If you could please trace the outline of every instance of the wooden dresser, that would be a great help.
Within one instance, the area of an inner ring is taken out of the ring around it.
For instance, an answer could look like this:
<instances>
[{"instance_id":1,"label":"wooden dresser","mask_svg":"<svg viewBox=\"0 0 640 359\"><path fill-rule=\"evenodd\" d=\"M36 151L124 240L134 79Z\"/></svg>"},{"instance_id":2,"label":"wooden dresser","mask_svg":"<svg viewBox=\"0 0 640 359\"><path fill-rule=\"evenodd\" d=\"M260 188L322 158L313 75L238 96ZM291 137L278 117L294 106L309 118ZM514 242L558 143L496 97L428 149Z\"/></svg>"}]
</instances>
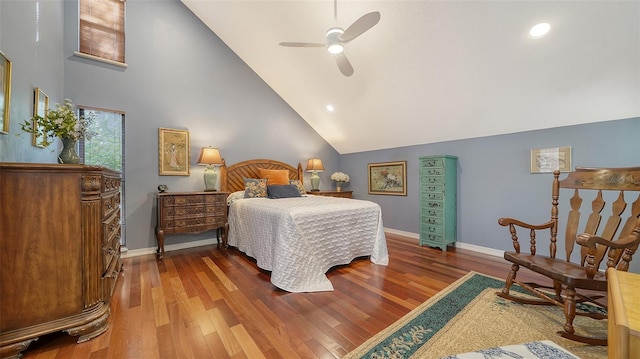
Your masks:
<instances>
[{"instance_id":1,"label":"wooden dresser","mask_svg":"<svg viewBox=\"0 0 640 359\"><path fill-rule=\"evenodd\" d=\"M637 358L640 352L640 274L621 271L611 268L607 268L608 290L608 359L624 359Z\"/></svg>"},{"instance_id":2,"label":"wooden dresser","mask_svg":"<svg viewBox=\"0 0 640 359\"><path fill-rule=\"evenodd\" d=\"M102 167L78 165L0 163L0 358L16 357L41 335L62 330L78 337L78 342L89 340L107 331L111 297L122 266L120 255L120 174Z\"/></svg>"},{"instance_id":3,"label":"wooden dresser","mask_svg":"<svg viewBox=\"0 0 640 359\"><path fill-rule=\"evenodd\" d=\"M333 197L352 198L352 192L354 191L308 191L307 194L313 195L326 196Z\"/></svg>"},{"instance_id":4,"label":"wooden dresser","mask_svg":"<svg viewBox=\"0 0 640 359\"><path fill-rule=\"evenodd\" d=\"M157 217L156 236L158 245L157 252L157 256L158 260L162 260L164 253L164 238L166 234L191 233L198 233L216 229L223 229L221 235L224 247L226 248L226 234L224 230L227 223L227 206L226 202L229 192L165 192L157 194Z\"/></svg>"},{"instance_id":5,"label":"wooden dresser","mask_svg":"<svg viewBox=\"0 0 640 359\"><path fill-rule=\"evenodd\" d=\"M425 245L442 248L443 252L447 250L447 246L456 242L457 195L457 157L448 155L440 156L425 156L419 158L420 172L420 186L419 190L420 204L420 245Z\"/></svg>"}]
</instances>

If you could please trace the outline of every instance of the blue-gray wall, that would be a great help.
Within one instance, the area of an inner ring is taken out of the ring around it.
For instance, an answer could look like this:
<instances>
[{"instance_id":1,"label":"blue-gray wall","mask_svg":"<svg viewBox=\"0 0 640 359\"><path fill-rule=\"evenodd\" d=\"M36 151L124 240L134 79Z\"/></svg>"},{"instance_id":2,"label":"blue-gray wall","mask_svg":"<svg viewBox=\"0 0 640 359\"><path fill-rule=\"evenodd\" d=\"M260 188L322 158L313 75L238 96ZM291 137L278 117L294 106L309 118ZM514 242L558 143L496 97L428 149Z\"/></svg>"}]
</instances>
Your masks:
<instances>
[{"instance_id":1,"label":"blue-gray wall","mask_svg":"<svg viewBox=\"0 0 640 359\"><path fill-rule=\"evenodd\" d=\"M508 215L532 221L545 221L549 215L549 175L529 174L529 151L533 148L572 146L574 166L640 166L640 118L592 124L343 155L338 154L178 0L127 0L127 69L73 56L77 47L77 1L2 0L0 4L0 48L14 63L11 109L11 129L9 135L0 135L0 161L25 162L55 162L58 148L40 149L32 146L30 137L19 129L18 123L31 117L34 87L39 86L50 96L52 104L69 97L77 104L126 112L126 240L129 249L140 250L154 247L155 206L154 195L157 184L164 183L173 191L192 191L203 189L203 167L195 165L200 148L209 145L219 147L228 164L255 158L274 158L294 165L311 157L321 157L326 169L321 175L321 189L331 189L330 173L340 170L352 176L346 189L353 190L355 197L374 201L382 205L385 227L412 234L418 234L418 156L448 153L459 156L458 236L459 242L496 249L509 249L510 241L505 229L497 225L497 218ZM159 127L190 130L192 176L158 176L158 131ZM408 167L408 196L367 195L367 163L406 160ZM170 236L167 244L210 238L211 233L195 236Z\"/></svg>"},{"instance_id":2,"label":"blue-gray wall","mask_svg":"<svg viewBox=\"0 0 640 359\"><path fill-rule=\"evenodd\" d=\"M458 241L483 247L504 250L512 250L510 235L507 229L496 224L499 217L513 217L532 223L542 223L550 219L552 174L530 174L530 149L566 146L572 146L572 167L617 167L640 166L640 118L620 120L464 140L453 141L344 155L341 156L340 168L351 175L350 189L355 191L358 198L371 200L382 205L384 227L404 231L417 236L419 232L418 167L418 156L448 154L458 156ZM407 160L407 196L367 195L367 163ZM634 260L632 271L640 273L640 261ZM632 202L636 198L627 198L627 202ZM541 250L547 251L545 245Z\"/></svg>"}]
</instances>

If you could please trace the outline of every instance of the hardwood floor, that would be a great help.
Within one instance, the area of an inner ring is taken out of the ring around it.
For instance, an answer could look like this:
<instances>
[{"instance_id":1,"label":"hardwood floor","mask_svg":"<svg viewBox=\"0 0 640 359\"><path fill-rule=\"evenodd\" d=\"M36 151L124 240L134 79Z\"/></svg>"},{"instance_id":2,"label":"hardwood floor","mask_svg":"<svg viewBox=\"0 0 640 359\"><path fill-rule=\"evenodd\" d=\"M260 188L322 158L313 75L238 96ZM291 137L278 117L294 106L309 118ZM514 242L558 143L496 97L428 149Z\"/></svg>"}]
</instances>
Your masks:
<instances>
[{"instance_id":1,"label":"hardwood floor","mask_svg":"<svg viewBox=\"0 0 640 359\"><path fill-rule=\"evenodd\" d=\"M333 268L327 274L336 289L331 292L309 293L289 293L274 288L269 281L269 274L257 268L255 261L233 248L222 250L212 246L166 252L164 262L157 263L152 255L124 259L124 270L115 289L109 331L91 341L76 345L75 338L60 332L41 337L24 353L26 358L118 358L339 358L471 270L503 278L510 266L504 259L459 249L441 250L418 246L416 242L388 233L389 266L374 265L366 258L357 259L349 265ZM527 278L524 271L519 278Z\"/></svg>"}]
</instances>

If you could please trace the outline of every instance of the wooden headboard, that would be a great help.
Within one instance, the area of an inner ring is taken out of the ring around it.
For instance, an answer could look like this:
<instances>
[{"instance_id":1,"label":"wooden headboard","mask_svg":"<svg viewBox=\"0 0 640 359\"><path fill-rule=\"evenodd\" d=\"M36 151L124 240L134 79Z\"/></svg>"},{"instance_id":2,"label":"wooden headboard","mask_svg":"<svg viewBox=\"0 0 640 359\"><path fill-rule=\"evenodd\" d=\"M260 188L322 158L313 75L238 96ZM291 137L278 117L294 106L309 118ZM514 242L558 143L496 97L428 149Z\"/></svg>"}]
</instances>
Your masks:
<instances>
[{"instance_id":1,"label":"wooden headboard","mask_svg":"<svg viewBox=\"0 0 640 359\"><path fill-rule=\"evenodd\" d=\"M269 169L284 169L289 171L289 178L292 179L303 181L303 173L302 166L299 162L297 168L296 168L285 163L278 161L266 159L257 159L253 160L249 160L237 163L228 167L225 165L224 160L220 168L220 185L221 191L232 192L244 190L244 178L260 178L258 168Z\"/></svg>"}]
</instances>

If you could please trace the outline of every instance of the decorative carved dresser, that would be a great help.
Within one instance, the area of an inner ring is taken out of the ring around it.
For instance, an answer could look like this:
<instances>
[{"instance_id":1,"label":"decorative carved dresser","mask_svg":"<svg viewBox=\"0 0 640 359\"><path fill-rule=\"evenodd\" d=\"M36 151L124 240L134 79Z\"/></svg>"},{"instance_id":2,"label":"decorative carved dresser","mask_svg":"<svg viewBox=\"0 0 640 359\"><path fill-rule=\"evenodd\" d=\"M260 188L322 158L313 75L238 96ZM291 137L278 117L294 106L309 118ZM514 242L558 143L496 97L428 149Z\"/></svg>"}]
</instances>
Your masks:
<instances>
[{"instance_id":1,"label":"decorative carved dresser","mask_svg":"<svg viewBox=\"0 0 640 359\"><path fill-rule=\"evenodd\" d=\"M224 247L226 247L226 235L225 230L227 223L227 206L226 202L229 192L221 192L163 192L157 194L157 215L156 238L158 243L157 254L157 259L162 261L164 254L164 238L166 234L191 233L198 233L216 229L222 229L222 239Z\"/></svg>"},{"instance_id":2,"label":"decorative carved dresser","mask_svg":"<svg viewBox=\"0 0 640 359\"><path fill-rule=\"evenodd\" d=\"M112 293L122 267L120 255L120 174L102 167L79 165L0 163L0 358L16 357L41 335L62 330L78 337L78 342L87 341L107 331Z\"/></svg>"},{"instance_id":3,"label":"decorative carved dresser","mask_svg":"<svg viewBox=\"0 0 640 359\"><path fill-rule=\"evenodd\" d=\"M442 248L443 252L447 250L447 246L456 242L457 196L457 156L443 155L441 156L425 156L419 158L420 168L420 187L419 191L420 201L420 245L425 245Z\"/></svg>"}]
</instances>

